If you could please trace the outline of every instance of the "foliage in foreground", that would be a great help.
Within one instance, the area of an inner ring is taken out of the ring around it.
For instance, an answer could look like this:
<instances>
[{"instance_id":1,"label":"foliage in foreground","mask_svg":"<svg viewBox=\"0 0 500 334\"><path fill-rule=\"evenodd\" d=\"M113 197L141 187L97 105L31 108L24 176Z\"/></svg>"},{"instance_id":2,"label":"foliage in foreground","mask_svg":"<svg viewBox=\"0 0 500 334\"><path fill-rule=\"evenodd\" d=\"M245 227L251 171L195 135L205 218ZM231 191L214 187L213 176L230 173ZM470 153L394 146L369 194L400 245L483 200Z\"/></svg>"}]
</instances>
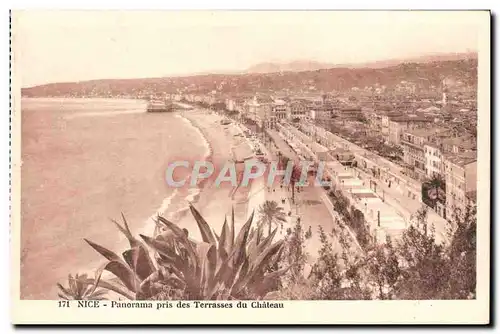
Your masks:
<instances>
[{"instance_id":1,"label":"foliage in foreground","mask_svg":"<svg viewBox=\"0 0 500 334\"><path fill-rule=\"evenodd\" d=\"M277 229L264 238L261 227L252 229L253 213L236 236L233 210L230 224L225 220L220 235L211 230L210 226L194 207L190 205L191 212L195 218L203 240L199 242L189 239L187 233L175 224L162 217L158 217L156 221L160 228L160 233L153 237L140 235L142 241L133 236L123 216L123 226L115 222L116 226L128 239L131 248L124 251L121 257L112 251L89 240L84 240L108 261L97 270L95 279L85 279L84 283L92 289L99 287L117 294L128 299L180 299L199 300L222 299L262 299L277 286L277 279L287 271L288 267L280 268L278 264L283 252L283 240L273 242ZM105 270L111 273L116 277L111 280L106 280L101 276Z\"/></svg>"},{"instance_id":2,"label":"foliage in foreground","mask_svg":"<svg viewBox=\"0 0 500 334\"><path fill-rule=\"evenodd\" d=\"M454 221L450 223L449 244L438 244L435 239L435 231L427 226L427 209L420 209L413 223L396 242L388 238L385 244L374 246L361 258L346 255L347 245L343 245L341 255L334 252L325 232L320 228L322 248L319 254L319 258L310 276L310 280L316 288L309 299L402 299L406 300L443 299L474 299L476 292L476 212L474 207L468 207L465 213L456 212ZM343 244L345 240L341 233L338 237Z\"/></svg>"},{"instance_id":3,"label":"foliage in foreground","mask_svg":"<svg viewBox=\"0 0 500 334\"><path fill-rule=\"evenodd\" d=\"M69 289L59 285L62 292L59 297L67 299L100 299L105 291L113 291L129 299L248 299L319 300L408 299L414 300L435 299L473 299L476 295L476 207L468 207L464 213L456 212L454 221L450 225L447 244L436 243L434 228L428 228L426 209L420 210L409 227L396 242L388 238L384 244L373 246L360 256L352 254L346 224L338 224L338 228L328 234L321 226L318 233L321 245L316 261L311 264L305 246L309 234L298 220L284 240L273 243L276 229L269 235L263 238L262 227L251 229L252 215L235 238L234 212L230 224L225 221L220 235L215 234L195 209L190 207L201 233L203 242L198 243L189 239L187 233L172 223L159 216L157 223L161 226L161 232L155 237L141 236L143 242L132 237L125 220L123 226L116 224L129 239L131 247L123 253L123 260L112 252L94 243L88 241L93 248L109 260L98 272L95 279L90 279L85 276L70 277ZM103 270L111 271L120 281L106 280L101 278Z\"/></svg>"}]
</instances>

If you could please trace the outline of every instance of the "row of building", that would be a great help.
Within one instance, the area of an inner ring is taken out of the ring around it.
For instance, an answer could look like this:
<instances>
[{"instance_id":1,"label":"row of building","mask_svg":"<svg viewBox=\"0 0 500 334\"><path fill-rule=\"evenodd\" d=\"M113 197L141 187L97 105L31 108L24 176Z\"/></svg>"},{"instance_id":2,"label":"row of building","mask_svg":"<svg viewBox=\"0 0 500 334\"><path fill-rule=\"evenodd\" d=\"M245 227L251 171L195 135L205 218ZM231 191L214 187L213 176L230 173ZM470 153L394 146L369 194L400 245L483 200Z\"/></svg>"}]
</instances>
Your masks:
<instances>
[{"instance_id":1,"label":"row of building","mask_svg":"<svg viewBox=\"0 0 500 334\"><path fill-rule=\"evenodd\" d=\"M452 219L456 208L464 212L468 204L476 203L477 173L477 155L475 139L470 136L451 138L447 130L437 128L408 130L403 133L401 142L404 152L404 166L398 165L338 136L311 122L301 122L298 127L302 133L313 141L318 143L336 156L339 161L345 161L365 171L384 184L399 193L402 199L406 198L426 204L437 212L440 217ZM432 181L438 189L427 189L426 184ZM309 143L309 148L313 149L318 154L325 154ZM435 191L436 195L428 195L428 191ZM299 140L304 141L302 137L295 134Z\"/></svg>"},{"instance_id":2,"label":"row of building","mask_svg":"<svg viewBox=\"0 0 500 334\"><path fill-rule=\"evenodd\" d=\"M352 104L350 100L339 97L333 98L326 95L283 97L264 94L260 95L248 94L236 98L228 97L223 100L215 98L215 94L196 95L186 94L181 97L177 94L170 97L174 99L183 99L194 103L199 102L211 105L223 105L227 111L238 113L240 117L253 120L264 127L276 128L279 123L289 122L295 124L313 140L331 149L344 149L348 154L353 154L358 164L397 189L406 197L416 199L429 205L442 217L449 217L456 207L463 209L471 200L475 200L477 162L476 155L476 139L471 136L456 136L443 120L447 108L434 107L420 108L416 111L410 110L411 104L397 111L387 103L386 107L370 108ZM360 128L364 126L387 144L401 149L401 162L395 163L372 153L368 150L329 131L327 124L338 123L339 118L344 121L340 124L346 129L354 123L354 128ZM442 191L430 201L423 188L423 184L433 179L440 180ZM447 103L444 95L441 104ZM364 124L359 123L359 119L364 119Z\"/></svg>"}]
</instances>

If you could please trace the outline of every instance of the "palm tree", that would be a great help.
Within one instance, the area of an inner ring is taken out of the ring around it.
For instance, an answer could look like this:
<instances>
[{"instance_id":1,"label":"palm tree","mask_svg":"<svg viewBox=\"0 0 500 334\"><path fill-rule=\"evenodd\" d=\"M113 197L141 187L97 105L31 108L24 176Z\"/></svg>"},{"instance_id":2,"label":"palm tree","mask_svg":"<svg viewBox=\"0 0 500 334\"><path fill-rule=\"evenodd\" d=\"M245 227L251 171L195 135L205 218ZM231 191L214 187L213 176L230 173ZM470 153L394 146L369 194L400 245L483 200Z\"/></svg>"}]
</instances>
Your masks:
<instances>
[{"instance_id":1,"label":"palm tree","mask_svg":"<svg viewBox=\"0 0 500 334\"><path fill-rule=\"evenodd\" d=\"M444 191L445 181L444 181L442 176L437 174L436 174L431 177L433 178L428 179L426 183L427 183L429 187L428 190L428 197L432 199L433 201L438 199L440 191Z\"/></svg>"},{"instance_id":2,"label":"palm tree","mask_svg":"<svg viewBox=\"0 0 500 334\"><path fill-rule=\"evenodd\" d=\"M291 181L292 191L292 203L295 204L295 188L296 184L300 181L301 175L301 171L298 167L294 165L292 172L291 178L290 183Z\"/></svg>"},{"instance_id":3,"label":"palm tree","mask_svg":"<svg viewBox=\"0 0 500 334\"><path fill-rule=\"evenodd\" d=\"M282 207L280 207L276 201L272 201L266 200L259 208L258 212L260 217L258 223L260 225L268 224L269 236L271 233L273 224L280 224L283 228L283 222L286 222L286 216L284 211Z\"/></svg>"}]
</instances>

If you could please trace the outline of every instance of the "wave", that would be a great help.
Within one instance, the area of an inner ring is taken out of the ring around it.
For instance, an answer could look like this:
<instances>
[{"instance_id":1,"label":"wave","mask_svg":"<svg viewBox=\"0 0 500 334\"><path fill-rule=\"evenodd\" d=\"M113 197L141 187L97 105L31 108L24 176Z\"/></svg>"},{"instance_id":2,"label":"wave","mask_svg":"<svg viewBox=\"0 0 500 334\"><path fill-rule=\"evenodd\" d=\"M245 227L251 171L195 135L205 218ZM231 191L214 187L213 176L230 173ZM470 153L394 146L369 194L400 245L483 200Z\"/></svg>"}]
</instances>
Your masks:
<instances>
[{"instance_id":1,"label":"wave","mask_svg":"<svg viewBox=\"0 0 500 334\"><path fill-rule=\"evenodd\" d=\"M205 152L204 159L206 160L210 160L211 156L212 156L213 150L211 145L205 134L204 134L202 130L189 119L185 117L181 114L176 114L173 116L182 119L186 124L190 125L193 130L198 133L201 138L206 151Z\"/></svg>"},{"instance_id":2,"label":"wave","mask_svg":"<svg viewBox=\"0 0 500 334\"><path fill-rule=\"evenodd\" d=\"M146 235L152 233L150 223L156 219L158 215L162 215L174 222L179 221L189 210L189 203L197 203L200 197L205 184L204 182L200 182L196 188L189 188L187 194L183 199L178 200L186 204L175 211L169 213L169 208L173 202L177 202L176 196L180 194L179 188L174 188L174 191L167 197L163 200L160 206L153 215L148 218L143 225L141 233L146 231ZM212 156L213 150L211 144L201 130L190 120L179 114L174 114L174 117L180 118L196 132L198 133L203 143L205 150L203 158L205 160L210 160ZM186 181L187 182L191 181L189 175Z\"/></svg>"}]
</instances>

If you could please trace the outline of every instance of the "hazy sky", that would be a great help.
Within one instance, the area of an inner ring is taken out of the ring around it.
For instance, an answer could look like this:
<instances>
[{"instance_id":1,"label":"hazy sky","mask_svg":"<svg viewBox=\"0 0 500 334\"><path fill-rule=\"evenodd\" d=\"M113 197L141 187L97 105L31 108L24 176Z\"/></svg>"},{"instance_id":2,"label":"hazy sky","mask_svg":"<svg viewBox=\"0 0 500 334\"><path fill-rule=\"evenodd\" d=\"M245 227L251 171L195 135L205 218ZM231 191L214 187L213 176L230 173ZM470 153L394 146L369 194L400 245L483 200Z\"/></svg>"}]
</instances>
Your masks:
<instances>
[{"instance_id":1,"label":"hazy sky","mask_svg":"<svg viewBox=\"0 0 500 334\"><path fill-rule=\"evenodd\" d=\"M476 51L478 40L478 20L489 18L480 12L248 12L192 12L72 11L30 11L13 13L13 53L14 69L24 87L53 82L111 78L153 77L225 70L243 70L254 64L262 62L281 62L306 59L332 63L353 63L414 56L431 53Z\"/></svg>"}]
</instances>

